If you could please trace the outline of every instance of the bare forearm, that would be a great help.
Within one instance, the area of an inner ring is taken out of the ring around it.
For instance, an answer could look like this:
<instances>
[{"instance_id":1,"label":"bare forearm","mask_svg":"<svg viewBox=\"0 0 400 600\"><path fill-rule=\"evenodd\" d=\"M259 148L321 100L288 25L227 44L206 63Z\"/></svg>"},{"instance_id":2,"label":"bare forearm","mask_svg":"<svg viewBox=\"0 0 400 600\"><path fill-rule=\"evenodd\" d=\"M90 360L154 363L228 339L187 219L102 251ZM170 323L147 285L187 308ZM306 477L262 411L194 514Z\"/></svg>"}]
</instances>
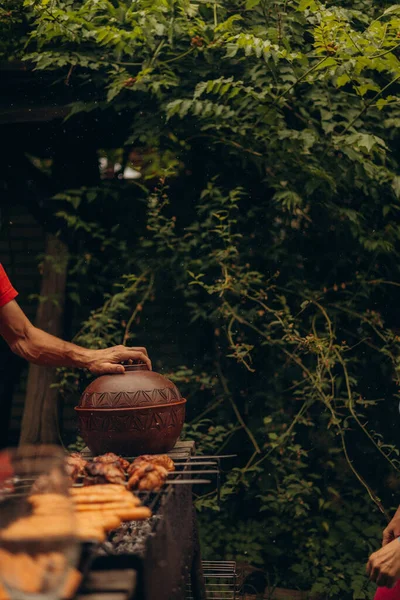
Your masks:
<instances>
[{"instance_id":1,"label":"bare forearm","mask_svg":"<svg viewBox=\"0 0 400 600\"><path fill-rule=\"evenodd\" d=\"M76 367L89 369L92 374L115 373L123 373L125 369L121 363L127 361L139 361L145 363L151 370L151 362L148 356L146 348L142 347L128 348L124 346L116 346L99 350L87 349L62 340L49 334L44 331L33 326L29 320L14 300L0 308L0 334L6 341L14 352L30 362L35 364L56 367Z\"/></svg>"},{"instance_id":2,"label":"bare forearm","mask_svg":"<svg viewBox=\"0 0 400 600\"><path fill-rule=\"evenodd\" d=\"M23 336L19 337L12 345L12 350L18 355L32 363L39 365L58 367L76 367L85 368L89 366L89 361L91 352L86 349L62 340L43 331L31 325L25 332Z\"/></svg>"}]
</instances>

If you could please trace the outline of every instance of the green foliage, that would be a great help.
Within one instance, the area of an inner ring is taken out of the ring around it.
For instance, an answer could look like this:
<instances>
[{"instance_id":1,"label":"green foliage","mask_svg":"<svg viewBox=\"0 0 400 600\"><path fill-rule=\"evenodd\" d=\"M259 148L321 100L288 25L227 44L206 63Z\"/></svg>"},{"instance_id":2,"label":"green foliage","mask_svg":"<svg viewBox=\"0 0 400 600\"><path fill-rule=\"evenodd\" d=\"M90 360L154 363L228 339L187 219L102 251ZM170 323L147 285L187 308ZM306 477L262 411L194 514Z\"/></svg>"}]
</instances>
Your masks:
<instances>
[{"instance_id":1,"label":"green foliage","mask_svg":"<svg viewBox=\"0 0 400 600\"><path fill-rule=\"evenodd\" d=\"M367 525L371 520L370 507L360 498L353 497L346 499L350 504L314 512L313 518L293 519L293 515L282 509L282 503L277 504L275 511L270 512L268 518L262 521L239 519L235 522L221 514L216 521L203 520L203 512L200 516L202 539L202 554L206 560L227 559L248 563L262 568L266 564L275 563L286 569L285 585L293 589L309 589L318 597L346 597L351 589L355 599L372 598L374 594L374 586L369 584L359 565L363 562L366 555L375 549L377 536L381 533L378 523ZM273 570L270 565L269 572L270 583L274 586L283 584L279 570Z\"/></svg>"},{"instance_id":2,"label":"green foliage","mask_svg":"<svg viewBox=\"0 0 400 600\"><path fill-rule=\"evenodd\" d=\"M90 89L91 102L73 104L70 119L81 111L93 111L98 119L127 115L127 145L151 151L153 168L143 169L145 188L121 186L115 181L90 190L69 190L56 199L63 204L58 214L81 248L71 260L71 293L76 301L89 289L95 308L76 336L76 342L97 348L151 334L150 318L155 304L163 311L165 331L181 329L180 363L160 358L158 366L174 372L177 383L189 400L190 424L185 431L206 453L229 449L239 453L237 467L226 476L221 495L223 512L211 494L197 498L206 553L249 560L267 569L280 585L311 589L328 597L365 598L372 593L364 584L364 564L369 553L378 546L382 523L374 508L392 505L392 494L383 484L399 470L398 449L393 445L400 366L398 320L400 245L398 128L400 120L398 89L400 16L397 5L358 0L335 2L229 0L221 4L185 0L119 1L25 0L22 12L27 39L14 44L14 55L65 77L83 94ZM81 389L82 381L71 371L62 372L60 385L67 398ZM128 220L139 209L143 219Z\"/></svg>"},{"instance_id":3,"label":"green foliage","mask_svg":"<svg viewBox=\"0 0 400 600\"><path fill-rule=\"evenodd\" d=\"M68 445L68 451L71 452L80 452L84 449L86 445L82 438L78 435L77 438L75 442Z\"/></svg>"}]
</instances>

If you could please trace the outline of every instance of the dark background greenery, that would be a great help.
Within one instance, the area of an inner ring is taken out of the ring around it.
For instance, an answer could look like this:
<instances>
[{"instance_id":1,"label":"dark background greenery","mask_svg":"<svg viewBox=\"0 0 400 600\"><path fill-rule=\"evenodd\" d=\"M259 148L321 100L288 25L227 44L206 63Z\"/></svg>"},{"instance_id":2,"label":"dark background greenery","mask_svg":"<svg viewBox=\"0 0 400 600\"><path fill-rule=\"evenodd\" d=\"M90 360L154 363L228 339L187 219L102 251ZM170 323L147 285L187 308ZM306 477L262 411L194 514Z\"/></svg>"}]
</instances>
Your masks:
<instances>
[{"instance_id":1,"label":"dark background greenery","mask_svg":"<svg viewBox=\"0 0 400 600\"><path fill-rule=\"evenodd\" d=\"M344 2L241 0L218 2L178 0L121 1L25 0L24 4L7 0L0 12L0 51L4 60L23 60L53 82L49 92L55 101L70 105L71 112L64 125L71 153L83 140L93 154L136 166L142 173L140 184L117 177L102 180L92 160L84 186L75 181L39 198L48 229L59 233L69 247L69 330L79 344L101 347L124 341L145 343L157 368L171 375L189 400L186 435L197 440L201 452L231 452L239 454L224 482L221 507L210 493L198 497L204 556L234 558L264 569L269 584L314 591L325 598L372 598L363 570L368 555L380 545L380 534L398 496L399 252L400 193L398 127L400 120L398 97L400 9L389 2ZM72 404L84 385L84 376L62 370L59 385L65 402ZM36 143L32 151L41 174L51 178L53 149Z\"/></svg>"}]
</instances>

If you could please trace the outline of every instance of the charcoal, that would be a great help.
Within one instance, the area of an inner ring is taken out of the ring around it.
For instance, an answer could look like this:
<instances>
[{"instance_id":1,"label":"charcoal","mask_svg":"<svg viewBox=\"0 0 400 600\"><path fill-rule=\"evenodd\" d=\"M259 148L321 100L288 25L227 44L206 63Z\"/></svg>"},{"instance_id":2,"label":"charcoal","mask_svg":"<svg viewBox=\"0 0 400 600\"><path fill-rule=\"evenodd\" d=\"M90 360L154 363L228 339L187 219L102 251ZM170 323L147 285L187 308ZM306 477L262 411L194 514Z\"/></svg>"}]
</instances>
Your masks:
<instances>
[{"instance_id":1,"label":"charcoal","mask_svg":"<svg viewBox=\"0 0 400 600\"><path fill-rule=\"evenodd\" d=\"M133 554L143 557L146 550L146 542L149 536L153 536L156 525L161 517L158 515L154 515L146 521L131 521L123 523L120 527L112 532L108 540L102 544L98 551L98 555L110 555Z\"/></svg>"}]
</instances>

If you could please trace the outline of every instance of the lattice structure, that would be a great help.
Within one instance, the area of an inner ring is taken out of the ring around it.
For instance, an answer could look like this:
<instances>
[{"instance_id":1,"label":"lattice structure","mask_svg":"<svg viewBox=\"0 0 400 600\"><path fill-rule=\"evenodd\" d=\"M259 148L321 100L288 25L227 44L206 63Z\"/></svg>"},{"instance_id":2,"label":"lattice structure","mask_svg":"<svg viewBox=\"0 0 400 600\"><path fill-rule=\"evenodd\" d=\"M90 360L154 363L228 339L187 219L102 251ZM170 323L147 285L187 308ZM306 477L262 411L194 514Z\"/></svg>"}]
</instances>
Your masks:
<instances>
[{"instance_id":1,"label":"lattice structure","mask_svg":"<svg viewBox=\"0 0 400 600\"><path fill-rule=\"evenodd\" d=\"M239 591L238 578L235 561L202 561L202 568L205 585L205 598L200 600L238 600L240 596ZM185 600L199 600L192 589L190 577L187 582Z\"/></svg>"}]
</instances>

